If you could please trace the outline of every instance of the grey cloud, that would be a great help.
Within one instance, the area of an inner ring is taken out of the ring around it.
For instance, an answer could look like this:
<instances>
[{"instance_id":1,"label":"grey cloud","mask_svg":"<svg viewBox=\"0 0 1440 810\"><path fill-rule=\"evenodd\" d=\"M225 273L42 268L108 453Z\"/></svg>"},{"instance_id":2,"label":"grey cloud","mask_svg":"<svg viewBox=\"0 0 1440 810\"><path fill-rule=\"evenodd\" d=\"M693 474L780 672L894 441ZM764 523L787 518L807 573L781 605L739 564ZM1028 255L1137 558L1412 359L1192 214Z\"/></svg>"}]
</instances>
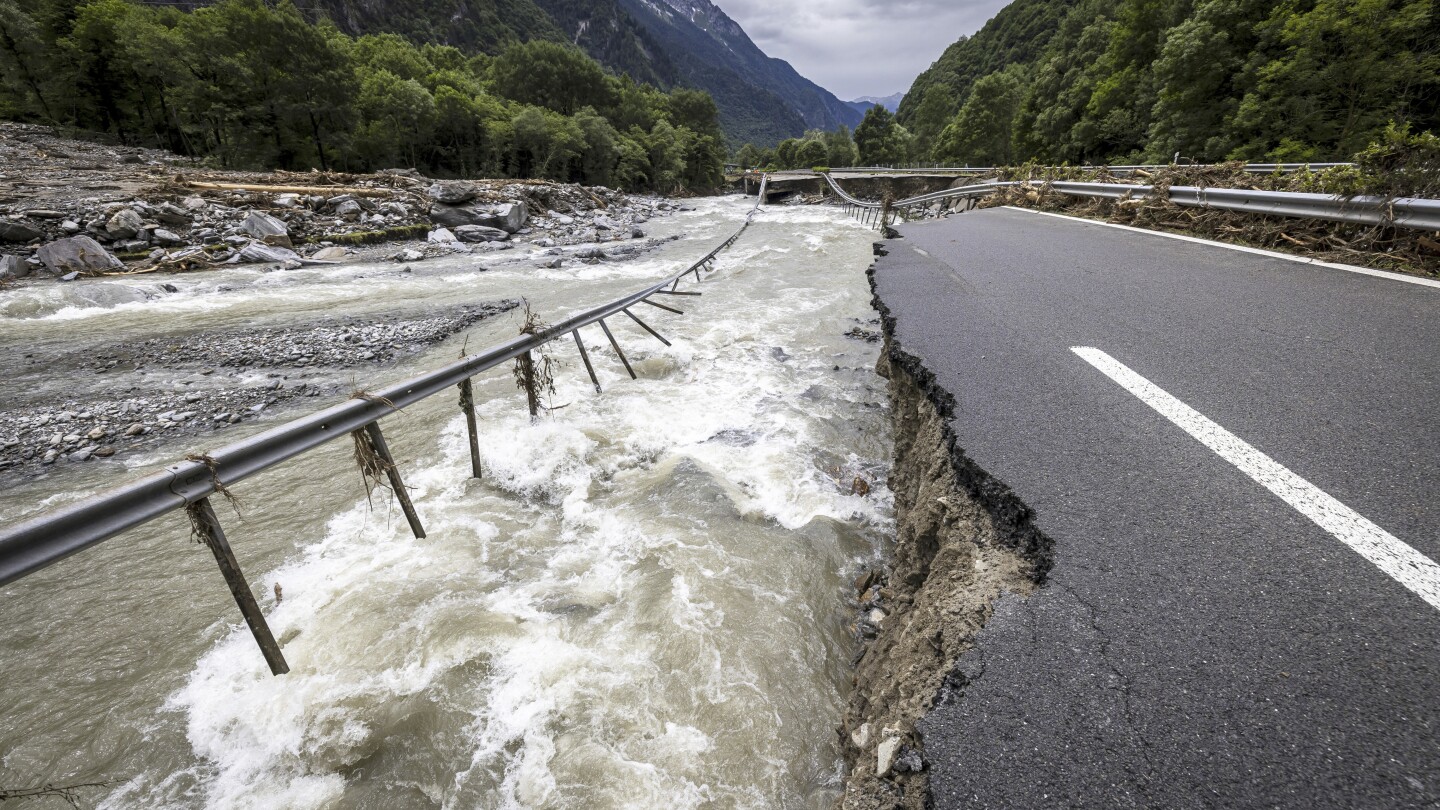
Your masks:
<instances>
[{"instance_id":1,"label":"grey cloud","mask_svg":"<svg viewBox=\"0 0 1440 810\"><path fill-rule=\"evenodd\" d=\"M1009 0L809 0L803 3L780 0L719 0L718 5L741 25L766 54L787 60L803 75L848 100L862 95L885 96L908 89L914 78L927 67L956 39L974 33Z\"/></svg>"}]
</instances>

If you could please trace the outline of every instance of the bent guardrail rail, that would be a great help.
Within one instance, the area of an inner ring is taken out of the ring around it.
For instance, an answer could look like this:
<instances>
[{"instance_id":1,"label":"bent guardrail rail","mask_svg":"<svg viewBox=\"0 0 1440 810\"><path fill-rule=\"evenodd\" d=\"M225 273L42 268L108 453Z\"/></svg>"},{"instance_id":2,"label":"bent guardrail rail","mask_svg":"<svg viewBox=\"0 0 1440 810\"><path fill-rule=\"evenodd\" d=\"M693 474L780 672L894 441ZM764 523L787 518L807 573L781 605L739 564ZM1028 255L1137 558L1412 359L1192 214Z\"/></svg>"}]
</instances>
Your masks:
<instances>
[{"instance_id":1,"label":"bent guardrail rail","mask_svg":"<svg viewBox=\"0 0 1440 810\"><path fill-rule=\"evenodd\" d=\"M1321 220L1364 225L1385 225L1422 230L1440 230L1440 200L1413 198L1390 199L1374 196L1344 197L1324 194L1183 186L1162 187L1149 185L1068 181L1004 181L978 184L921 195L893 202L889 210L901 210L951 199L982 197L1004 188L1019 187L1051 190L1071 196L1112 199L1150 199L1165 200L1181 206ZM881 202L860 200L843 191L833 177L826 173L825 180L847 206L871 212L884 208ZM888 224L887 218L881 216L881 224Z\"/></svg>"},{"instance_id":2,"label":"bent guardrail rail","mask_svg":"<svg viewBox=\"0 0 1440 810\"><path fill-rule=\"evenodd\" d=\"M287 673L288 667L221 529L209 498L252 476L331 441L350 435L367 445L376 461L370 471L385 473L415 536L425 537L419 517L409 499L379 425L380 419L458 385L469 429L474 474L479 477L478 446L470 378L517 358L528 375L530 352L572 334L597 393L601 388L579 333L580 328L598 324L633 379L635 375L604 319L623 314L666 345L670 342L630 310L641 303L679 315L684 311L650 300L657 295L700 296L699 292L677 290L680 281L692 273L696 278L747 230L760 208L757 203L739 229L695 263L635 293L576 314L532 334L524 334L443 367L285 423L203 455L191 455L177 464L70 505L39 514L0 529L0 587L171 512L186 509L196 533L211 548L243 615L274 674Z\"/></svg>"}]
</instances>

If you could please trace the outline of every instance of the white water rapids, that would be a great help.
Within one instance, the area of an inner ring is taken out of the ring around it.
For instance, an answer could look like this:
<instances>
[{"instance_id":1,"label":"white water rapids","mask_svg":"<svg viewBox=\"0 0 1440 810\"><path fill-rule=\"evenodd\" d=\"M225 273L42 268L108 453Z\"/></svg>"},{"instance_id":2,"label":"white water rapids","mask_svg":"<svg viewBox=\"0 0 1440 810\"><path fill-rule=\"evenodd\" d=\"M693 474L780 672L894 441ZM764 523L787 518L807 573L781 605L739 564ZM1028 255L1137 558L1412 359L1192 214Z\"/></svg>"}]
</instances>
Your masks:
<instances>
[{"instance_id":1,"label":"white water rapids","mask_svg":"<svg viewBox=\"0 0 1440 810\"><path fill-rule=\"evenodd\" d=\"M441 395L382 422L429 536L416 541L384 489L368 503L345 440L237 485L243 520L218 498L215 507L290 663L290 675L271 677L207 550L191 541L180 513L129 533L0 590L0 788L105 781L79 795L107 808L829 808L843 776L836 734L855 650L851 577L878 553L891 519L882 479L890 454L883 381L872 370L880 347L844 335L873 319L865 276L874 235L831 208L769 207L695 288L703 298L673 298L684 317L641 306L637 313L675 343L668 349L623 317L610 323L641 379L631 382L596 326L583 331L605 392L595 395L572 341L556 341L558 410L532 424L507 367L475 378L485 479L474 482L456 396ZM694 202L694 210L648 224L653 234L687 237L636 260L542 269L522 252L430 260L403 274L394 263L264 274L242 269L174 278L180 292L158 301L78 303L56 285L0 292L0 349L11 356L36 347L56 351L207 328L304 323L312 315L360 314L525 296L548 322L638 288L697 258L738 227L751 203L734 197ZM60 465L0 493L0 521L82 496L194 450L222 445L300 412L292 410L259 424L171 442L142 457ZM481 322L400 368L356 371L356 386L377 387L516 333L515 314ZM106 378L32 381L77 396L103 392ZM868 496L851 493L857 475L874 485Z\"/></svg>"}]
</instances>

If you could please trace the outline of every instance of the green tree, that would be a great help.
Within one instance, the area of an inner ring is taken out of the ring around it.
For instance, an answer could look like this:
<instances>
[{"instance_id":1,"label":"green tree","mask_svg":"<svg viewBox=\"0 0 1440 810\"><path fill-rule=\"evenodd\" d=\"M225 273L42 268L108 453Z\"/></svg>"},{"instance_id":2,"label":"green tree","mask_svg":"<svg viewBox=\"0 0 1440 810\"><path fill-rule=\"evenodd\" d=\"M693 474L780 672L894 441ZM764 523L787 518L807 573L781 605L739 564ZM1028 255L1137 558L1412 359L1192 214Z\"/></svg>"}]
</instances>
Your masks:
<instances>
[{"instance_id":1,"label":"green tree","mask_svg":"<svg viewBox=\"0 0 1440 810\"><path fill-rule=\"evenodd\" d=\"M908 135L897 123L893 114L880 105L870 109L855 130L854 137L860 164L867 166L882 166L895 165L904 161L909 152Z\"/></svg>"},{"instance_id":2,"label":"green tree","mask_svg":"<svg viewBox=\"0 0 1440 810\"><path fill-rule=\"evenodd\" d=\"M984 76L974 84L969 98L954 119L943 131L933 149L934 159L946 163L961 163L978 166L1000 166L1015 163L1015 151L1013 145L1013 129L1022 96L1022 71L1017 65L1005 70Z\"/></svg>"},{"instance_id":3,"label":"green tree","mask_svg":"<svg viewBox=\"0 0 1440 810\"><path fill-rule=\"evenodd\" d=\"M812 168L827 165L828 151L824 142L819 139L809 139L802 142L796 152L795 160L799 167Z\"/></svg>"},{"instance_id":4,"label":"green tree","mask_svg":"<svg viewBox=\"0 0 1440 810\"><path fill-rule=\"evenodd\" d=\"M564 115L570 115L587 105L604 110L614 104L613 88L599 65L577 48L541 40L509 46L491 65L490 72L495 91L504 97L527 104L541 106Z\"/></svg>"},{"instance_id":5,"label":"green tree","mask_svg":"<svg viewBox=\"0 0 1440 810\"><path fill-rule=\"evenodd\" d=\"M1309 160L1339 158L1353 153L1378 137L1390 120L1434 125L1436 96L1440 91L1440 54L1437 50L1437 25L1432 0L1319 0L1310 7L1292 0L1277 7L1264 25L1263 39L1274 57L1255 71L1255 86L1242 101L1235 119L1239 155L1267 155L1278 160Z\"/></svg>"}]
</instances>

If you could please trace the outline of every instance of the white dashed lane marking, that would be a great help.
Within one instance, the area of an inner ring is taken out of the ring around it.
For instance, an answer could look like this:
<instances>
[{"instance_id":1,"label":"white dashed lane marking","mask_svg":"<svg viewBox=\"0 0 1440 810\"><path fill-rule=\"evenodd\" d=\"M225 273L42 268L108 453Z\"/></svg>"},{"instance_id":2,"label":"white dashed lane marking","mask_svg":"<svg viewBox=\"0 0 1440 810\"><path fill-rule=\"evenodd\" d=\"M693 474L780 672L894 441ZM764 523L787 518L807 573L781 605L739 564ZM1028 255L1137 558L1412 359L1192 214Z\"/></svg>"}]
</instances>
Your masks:
<instances>
[{"instance_id":1,"label":"white dashed lane marking","mask_svg":"<svg viewBox=\"0 0 1440 810\"><path fill-rule=\"evenodd\" d=\"M1371 563L1436 608L1440 610L1440 565L1165 391L1101 350L1088 347L1072 347L1072 351L1145 403L1359 554Z\"/></svg>"}]
</instances>

